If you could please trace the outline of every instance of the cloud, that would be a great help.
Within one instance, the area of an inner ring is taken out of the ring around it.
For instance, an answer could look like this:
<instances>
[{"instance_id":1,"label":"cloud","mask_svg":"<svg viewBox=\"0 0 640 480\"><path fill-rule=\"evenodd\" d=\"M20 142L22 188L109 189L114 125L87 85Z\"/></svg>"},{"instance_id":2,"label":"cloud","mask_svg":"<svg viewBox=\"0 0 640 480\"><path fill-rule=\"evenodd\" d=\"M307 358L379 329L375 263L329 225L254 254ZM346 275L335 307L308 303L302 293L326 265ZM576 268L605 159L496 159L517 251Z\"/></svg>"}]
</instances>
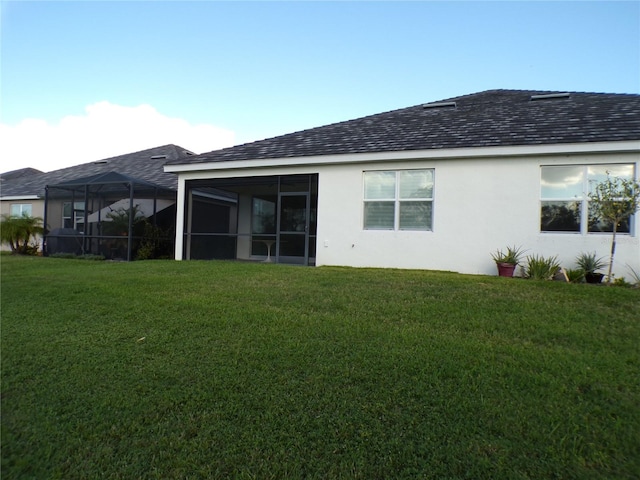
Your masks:
<instances>
[{"instance_id":1,"label":"cloud","mask_svg":"<svg viewBox=\"0 0 640 480\"><path fill-rule=\"evenodd\" d=\"M45 171L49 171L167 144L175 144L196 153L202 153L234 145L235 132L207 124L192 125L184 119L167 117L148 104L131 107L117 105L105 101L86 106L84 115L63 117L56 125L40 119L26 119L15 125L0 124L0 172L30 167Z\"/></svg>"}]
</instances>

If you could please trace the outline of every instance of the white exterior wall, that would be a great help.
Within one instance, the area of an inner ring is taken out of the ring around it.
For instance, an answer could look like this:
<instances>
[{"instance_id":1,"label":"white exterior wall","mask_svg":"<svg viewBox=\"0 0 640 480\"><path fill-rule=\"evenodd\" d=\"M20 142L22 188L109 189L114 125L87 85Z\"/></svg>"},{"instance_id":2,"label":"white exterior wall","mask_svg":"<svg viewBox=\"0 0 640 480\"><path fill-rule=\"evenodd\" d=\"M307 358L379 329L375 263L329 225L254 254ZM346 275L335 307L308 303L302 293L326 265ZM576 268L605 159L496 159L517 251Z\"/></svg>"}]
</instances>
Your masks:
<instances>
[{"instance_id":1,"label":"white exterior wall","mask_svg":"<svg viewBox=\"0 0 640 480\"><path fill-rule=\"evenodd\" d=\"M635 163L638 172L638 156L624 155L600 155L483 159L417 160L333 167L320 170L319 180L317 265L346 265L359 267L408 268L447 270L473 274L497 274L491 253L508 245L522 246L530 254L549 256L557 255L562 265L568 268L575 268L574 258L581 252L597 252L598 256L609 256L611 234L540 233L540 169L541 165L600 163ZM363 170L397 170L406 168L435 168L433 219L433 232L363 230ZM618 235L614 270L617 276L630 276L625 264L640 272L640 221L633 222L631 235Z\"/></svg>"},{"instance_id":2,"label":"white exterior wall","mask_svg":"<svg viewBox=\"0 0 640 480\"><path fill-rule=\"evenodd\" d=\"M243 194L238 197L238 234L240 234L237 240L237 258L248 260L251 256L251 239L250 235L251 229L251 219L252 199L251 195Z\"/></svg>"},{"instance_id":3,"label":"white exterior wall","mask_svg":"<svg viewBox=\"0 0 640 480\"><path fill-rule=\"evenodd\" d=\"M596 252L598 256L609 257L611 234L540 233L540 167L544 165L635 163L636 179L640 171L640 142L628 142L611 148L612 144L475 149L344 156L267 160L210 164L211 170L202 171L202 165L176 166L174 171L180 175L179 199L184 193L184 180L190 179L319 173L316 265L446 270L472 274L497 274L491 253L510 245L522 246L528 254L556 256L565 268L575 268L574 258L582 252ZM433 217L433 232L363 230L363 172L369 170L394 170L429 168L435 169ZM636 215L631 234L618 234L614 271L616 277L629 276L627 264L640 272L640 215ZM182 231L178 231L175 258L180 259ZM181 214L178 208L178 227Z\"/></svg>"}]
</instances>

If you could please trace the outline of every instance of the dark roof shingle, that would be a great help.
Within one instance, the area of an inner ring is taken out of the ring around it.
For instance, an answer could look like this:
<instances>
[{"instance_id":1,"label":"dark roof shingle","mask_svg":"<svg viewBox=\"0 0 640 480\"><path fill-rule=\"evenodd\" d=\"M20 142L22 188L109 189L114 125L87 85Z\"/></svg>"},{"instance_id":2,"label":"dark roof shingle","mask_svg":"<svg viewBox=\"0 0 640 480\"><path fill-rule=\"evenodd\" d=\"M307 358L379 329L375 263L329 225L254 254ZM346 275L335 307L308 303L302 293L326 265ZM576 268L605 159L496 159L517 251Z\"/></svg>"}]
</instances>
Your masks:
<instances>
[{"instance_id":1,"label":"dark roof shingle","mask_svg":"<svg viewBox=\"0 0 640 480\"><path fill-rule=\"evenodd\" d=\"M42 171L29 167L23 168L16 170L11 171L0 174L0 180L13 180L17 178L21 178L27 176L44 173Z\"/></svg>"},{"instance_id":2,"label":"dark roof shingle","mask_svg":"<svg viewBox=\"0 0 640 480\"><path fill-rule=\"evenodd\" d=\"M191 164L240 160L284 158L289 157L436 149L621 141L640 139L640 95L628 94L587 93L571 92L569 96L554 96L557 92L514 90L490 90L431 103L425 105L444 104L430 109L420 105L315 128L171 161L169 165ZM539 100L531 100L534 95L543 95Z\"/></svg>"},{"instance_id":3,"label":"dark roof shingle","mask_svg":"<svg viewBox=\"0 0 640 480\"><path fill-rule=\"evenodd\" d=\"M153 148L70 167L45 173L38 173L9 180L3 179L0 190L0 196L40 195L44 197L44 190L46 186L60 184L84 177L88 177L109 172L117 172L164 188L177 189L177 175L164 172L163 167L168 161L184 159L193 154L184 148L170 144Z\"/></svg>"}]
</instances>

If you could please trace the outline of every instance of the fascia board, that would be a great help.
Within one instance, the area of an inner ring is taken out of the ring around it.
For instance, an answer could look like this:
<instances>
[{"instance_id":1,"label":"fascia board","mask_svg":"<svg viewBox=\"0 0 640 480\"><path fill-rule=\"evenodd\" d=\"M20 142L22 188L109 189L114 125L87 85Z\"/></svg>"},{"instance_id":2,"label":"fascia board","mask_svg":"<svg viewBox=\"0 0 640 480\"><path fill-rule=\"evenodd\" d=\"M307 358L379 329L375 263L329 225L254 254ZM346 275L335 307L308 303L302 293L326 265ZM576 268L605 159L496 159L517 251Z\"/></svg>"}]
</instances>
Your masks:
<instances>
[{"instance_id":1,"label":"fascia board","mask_svg":"<svg viewBox=\"0 0 640 480\"><path fill-rule=\"evenodd\" d=\"M541 156L571 154L626 153L640 152L640 141L623 141L619 142L610 142L563 144L464 148L362 153L350 154L269 158L176 165L166 165L163 170L168 173L176 173L202 171L229 170L242 170L258 168L365 163L388 161L401 161L417 159L448 159L513 157L526 156Z\"/></svg>"},{"instance_id":2,"label":"fascia board","mask_svg":"<svg viewBox=\"0 0 640 480\"><path fill-rule=\"evenodd\" d=\"M15 195L13 196L0 196L0 201L7 201L26 200L38 200L42 199L40 196L36 195Z\"/></svg>"}]
</instances>

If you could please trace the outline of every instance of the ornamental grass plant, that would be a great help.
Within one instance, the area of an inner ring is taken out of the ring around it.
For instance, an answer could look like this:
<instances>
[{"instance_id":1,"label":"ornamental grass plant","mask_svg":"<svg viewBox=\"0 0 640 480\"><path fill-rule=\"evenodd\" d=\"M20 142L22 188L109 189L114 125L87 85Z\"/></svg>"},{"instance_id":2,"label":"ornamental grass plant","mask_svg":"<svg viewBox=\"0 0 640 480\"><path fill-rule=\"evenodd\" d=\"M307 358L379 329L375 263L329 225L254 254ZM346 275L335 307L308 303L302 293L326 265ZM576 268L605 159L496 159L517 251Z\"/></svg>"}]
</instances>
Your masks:
<instances>
[{"instance_id":1,"label":"ornamental grass plant","mask_svg":"<svg viewBox=\"0 0 640 480\"><path fill-rule=\"evenodd\" d=\"M559 271L561 267L556 256L546 257L534 254L534 255L527 256L524 272L525 278L536 280L552 280Z\"/></svg>"}]
</instances>

